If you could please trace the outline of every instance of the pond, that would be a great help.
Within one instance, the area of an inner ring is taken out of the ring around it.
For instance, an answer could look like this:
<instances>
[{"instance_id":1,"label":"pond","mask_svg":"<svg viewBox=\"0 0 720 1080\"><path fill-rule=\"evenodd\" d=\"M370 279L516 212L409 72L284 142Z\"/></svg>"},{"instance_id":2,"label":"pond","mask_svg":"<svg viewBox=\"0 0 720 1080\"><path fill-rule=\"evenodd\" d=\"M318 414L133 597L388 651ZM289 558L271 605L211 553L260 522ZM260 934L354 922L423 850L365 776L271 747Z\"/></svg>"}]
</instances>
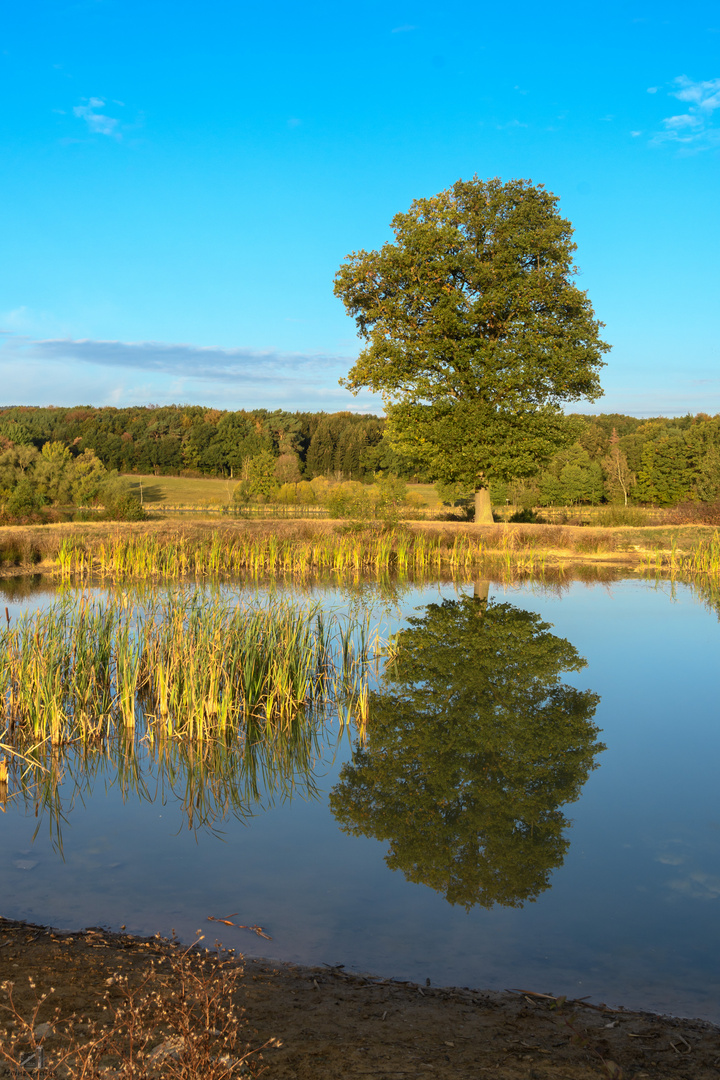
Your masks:
<instances>
[{"instance_id":1,"label":"pond","mask_svg":"<svg viewBox=\"0 0 720 1080\"><path fill-rule=\"evenodd\" d=\"M313 730L312 743L278 770L261 760L233 809L217 790L205 794L189 784L187 763L177 751L163 761L146 745L139 747L130 772L110 754L83 775L82 754L63 758L60 816L32 799L8 798L0 827L0 915L68 928L100 924L141 934L172 932L191 942L196 932L252 955L313 964L328 963L413 981L498 989L520 988L720 1021L720 946L717 929L720 900L720 802L716 775L720 758L718 617L689 586L626 580L607 585L572 582L558 589L531 582L510 587L491 583L488 602L473 583L407 587L394 597L370 583L359 594L338 588L312 589L312 598L334 612L363 606L391 643L386 662L372 676L367 739L328 718ZM53 602L49 592L7 600L12 625L22 610ZM262 928L269 938L208 921L208 915Z\"/></svg>"}]
</instances>

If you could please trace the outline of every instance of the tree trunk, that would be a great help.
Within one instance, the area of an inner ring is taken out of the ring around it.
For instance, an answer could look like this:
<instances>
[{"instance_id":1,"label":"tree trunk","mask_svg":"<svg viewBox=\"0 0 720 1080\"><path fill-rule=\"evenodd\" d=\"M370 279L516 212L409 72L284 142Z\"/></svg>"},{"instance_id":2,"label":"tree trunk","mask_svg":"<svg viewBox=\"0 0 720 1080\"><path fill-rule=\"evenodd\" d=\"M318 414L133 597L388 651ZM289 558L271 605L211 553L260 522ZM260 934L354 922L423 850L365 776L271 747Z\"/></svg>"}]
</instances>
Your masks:
<instances>
[{"instance_id":1,"label":"tree trunk","mask_svg":"<svg viewBox=\"0 0 720 1080\"><path fill-rule=\"evenodd\" d=\"M489 580L483 580L481 579L474 582L474 594L473 598L480 606L481 610L481 614L484 614L488 602L489 594L489 588L490 584Z\"/></svg>"},{"instance_id":2,"label":"tree trunk","mask_svg":"<svg viewBox=\"0 0 720 1080\"><path fill-rule=\"evenodd\" d=\"M474 500L475 502L475 524L489 525L493 524L493 517L489 489L486 487L480 487L475 492Z\"/></svg>"}]
</instances>

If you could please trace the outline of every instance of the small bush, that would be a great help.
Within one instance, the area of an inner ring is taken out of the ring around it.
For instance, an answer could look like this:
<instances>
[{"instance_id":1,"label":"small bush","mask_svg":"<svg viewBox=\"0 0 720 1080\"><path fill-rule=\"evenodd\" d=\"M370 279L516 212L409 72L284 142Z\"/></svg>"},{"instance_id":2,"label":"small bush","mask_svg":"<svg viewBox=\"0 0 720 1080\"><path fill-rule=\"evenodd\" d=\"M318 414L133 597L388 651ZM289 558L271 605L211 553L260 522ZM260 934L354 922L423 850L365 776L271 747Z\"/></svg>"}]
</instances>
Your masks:
<instances>
[{"instance_id":1,"label":"small bush","mask_svg":"<svg viewBox=\"0 0 720 1080\"><path fill-rule=\"evenodd\" d=\"M10 518L26 517L40 512L45 504L45 500L34 485L28 479L22 479L11 492L6 503L6 512Z\"/></svg>"},{"instance_id":2,"label":"small bush","mask_svg":"<svg viewBox=\"0 0 720 1080\"><path fill-rule=\"evenodd\" d=\"M104 509L102 517L106 520L131 521L139 521L146 520L147 516L139 500L132 490L128 481L117 475L109 476L102 488L100 496Z\"/></svg>"},{"instance_id":3,"label":"small bush","mask_svg":"<svg viewBox=\"0 0 720 1080\"><path fill-rule=\"evenodd\" d=\"M536 524L543 523L543 519L538 516L532 508L519 509L507 519L510 523L523 524Z\"/></svg>"},{"instance_id":4,"label":"small bush","mask_svg":"<svg viewBox=\"0 0 720 1080\"><path fill-rule=\"evenodd\" d=\"M19 1078L42 1076L50 1080L67 1080L71 1078L132 1077L142 1080L154 1080L162 1076L182 1080L228 1080L259 1075L263 1071L261 1050L282 1045L275 1037L257 1046L247 1041L249 1031L242 1006L236 1003L243 968L232 959L198 955L191 948L154 958L134 977L119 972L107 979L103 1006L104 1022L82 1015L63 1018L58 1007L51 1013L53 990L39 995L31 979L36 1001L29 1015L15 1000L13 981L0 984L0 1008L10 1022L7 1035L0 1044L0 1072ZM49 1024L37 1025L41 1015L50 1015ZM38 1035L44 1026L50 1034ZM50 1040L46 1057L44 1042Z\"/></svg>"},{"instance_id":5,"label":"small bush","mask_svg":"<svg viewBox=\"0 0 720 1080\"><path fill-rule=\"evenodd\" d=\"M325 500L331 518L350 518L362 520L368 520L372 515L372 508L368 491L358 482L349 481L338 485L330 491Z\"/></svg>"}]
</instances>

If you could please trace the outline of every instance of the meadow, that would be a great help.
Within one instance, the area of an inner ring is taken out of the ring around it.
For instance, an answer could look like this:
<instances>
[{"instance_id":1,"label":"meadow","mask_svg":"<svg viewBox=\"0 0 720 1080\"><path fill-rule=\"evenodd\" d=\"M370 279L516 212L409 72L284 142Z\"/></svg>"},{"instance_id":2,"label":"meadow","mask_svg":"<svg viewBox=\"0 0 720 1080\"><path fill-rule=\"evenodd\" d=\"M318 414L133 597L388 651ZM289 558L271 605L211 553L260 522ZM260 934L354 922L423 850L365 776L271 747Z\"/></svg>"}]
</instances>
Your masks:
<instances>
[{"instance_id":1,"label":"meadow","mask_svg":"<svg viewBox=\"0 0 720 1080\"><path fill-rule=\"evenodd\" d=\"M216 512L231 506L233 502L233 493L238 483L237 479L224 478L130 474L125 477L130 483L131 489L141 500L147 512L160 511L171 513L173 509L207 510ZM408 484L408 490L425 503L430 513L442 510L442 504L435 490L435 484L413 484Z\"/></svg>"}]
</instances>

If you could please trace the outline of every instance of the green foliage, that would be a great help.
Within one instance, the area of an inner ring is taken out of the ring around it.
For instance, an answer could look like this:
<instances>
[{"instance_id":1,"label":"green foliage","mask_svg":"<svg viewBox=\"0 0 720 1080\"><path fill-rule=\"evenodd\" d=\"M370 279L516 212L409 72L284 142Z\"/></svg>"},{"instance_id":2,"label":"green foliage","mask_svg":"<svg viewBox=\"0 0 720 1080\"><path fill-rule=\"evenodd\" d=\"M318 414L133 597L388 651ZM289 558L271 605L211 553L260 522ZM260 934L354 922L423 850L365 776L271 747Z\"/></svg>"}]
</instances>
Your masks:
<instances>
[{"instance_id":1,"label":"green foliage","mask_svg":"<svg viewBox=\"0 0 720 1080\"><path fill-rule=\"evenodd\" d=\"M535 524L539 523L539 519L532 508L521 508L513 513L508 519L509 523L530 524Z\"/></svg>"},{"instance_id":2,"label":"green foliage","mask_svg":"<svg viewBox=\"0 0 720 1080\"><path fill-rule=\"evenodd\" d=\"M348 413L338 413L320 417L307 451L306 464L307 473L311 476L329 476L339 479L363 480L379 468L385 468L394 459L383 439L384 422L374 417L363 417Z\"/></svg>"},{"instance_id":3,"label":"green foliage","mask_svg":"<svg viewBox=\"0 0 720 1080\"><path fill-rule=\"evenodd\" d=\"M354 480L332 486L324 500L328 508L330 517L337 519L348 518L360 520L369 520L372 516L372 505L367 487Z\"/></svg>"},{"instance_id":4,"label":"green foliage","mask_svg":"<svg viewBox=\"0 0 720 1080\"><path fill-rule=\"evenodd\" d=\"M264 450L243 462L243 479L233 492L233 499L234 503L259 502L265 502L275 495L278 489L275 473L276 459L270 450Z\"/></svg>"},{"instance_id":5,"label":"green foliage","mask_svg":"<svg viewBox=\"0 0 720 1080\"><path fill-rule=\"evenodd\" d=\"M72 481L72 491L74 503L79 506L85 506L97 500L108 475L107 471L102 463L93 450L88 449L83 451L74 461L74 477Z\"/></svg>"},{"instance_id":6,"label":"green foliage","mask_svg":"<svg viewBox=\"0 0 720 1080\"><path fill-rule=\"evenodd\" d=\"M88 505L98 499L98 484L105 471L171 473L191 469L195 476L216 475L243 481L243 461L268 453L280 473L269 493L257 492L257 500L272 501L284 483L298 483L297 472L309 479L325 475L333 484L350 478L368 483L377 475L432 480L427 461L402 459L385 434L386 424L382 418L347 413L317 414L262 410L226 412L194 406L115 409L14 407L0 408L0 501L3 505L23 476L36 483L46 503ZM586 458L563 463L579 464L583 472L569 471L560 484L546 479L544 497L561 505L577 501L598 501L597 470L590 478L585 472L589 465L601 466L603 486L602 498L618 504L630 499L667 503L668 499L712 501L720 498L720 416L639 419L617 414L567 417L562 437L565 446ZM491 500L496 505L506 502L527 509L540 502L539 478L516 474L505 481L498 474L489 478ZM474 486L453 476L457 494ZM642 487L635 483L646 453ZM677 477L669 483L661 477L666 468ZM296 502L311 501L307 488L302 499L299 487ZM543 472L554 471L552 454ZM626 489L617 479L619 462Z\"/></svg>"},{"instance_id":7,"label":"green foliage","mask_svg":"<svg viewBox=\"0 0 720 1080\"><path fill-rule=\"evenodd\" d=\"M424 503L415 496L408 494L407 485L404 479L391 475L378 475L372 485L365 485L355 481L335 483L315 479L312 484L319 502L328 507L330 518L347 518L359 521L380 520L389 525L396 524L401 517L418 510Z\"/></svg>"},{"instance_id":8,"label":"green foliage","mask_svg":"<svg viewBox=\"0 0 720 1080\"><path fill-rule=\"evenodd\" d=\"M442 893L452 904L521 906L548 887L551 872L562 863L569 842L564 834L569 824L560 807L576 799L602 747L593 718L599 699L593 692L578 690L561 682L562 672L579 670L586 664L569 642L554 635L537 615L506 604L466 598L429 605L423 618L411 618L409 628L400 632L380 690L371 695L367 743L357 747L353 763L345 766L330 797L331 807L343 831L389 841L388 866Z\"/></svg>"},{"instance_id":9,"label":"green foliage","mask_svg":"<svg viewBox=\"0 0 720 1080\"><path fill-rule=\"evenodd\" d=\"M627 457L620 444L620 438L614 428L609 442L607 454L602 458L602 466L604 473L606 494L609 501L614 503L621 502L627 507L629 495L636 483L636 478L629 466Z\"/></svg>"},{"instance_id":10,"label":"green foliage","mask_svg":"<svg viewBox=\"0 0 720 1080\"><path fill-rule=\"evenodd\" d=\"M646 444L643 448L637 486L638 497L643 501L656 503L662 506L667 506L692 498L695 475L693 456L683 436L677 431Z\"/></svg>"},{"instance_id":11,"label":"green foliage","mask_svg":"<svg viewBox=\"0 0 720 1080\"><path fill-rule=\"evenodd\" d=\"M10 420L11 421L0 422L0 441L10 442L16 446L32 444L32 435L28 428L23 424Z\"/></svg>"},{"instance_id":12,"label":"green foliage","mask_svg":"<svg viewBox=\"0 0 720 1080\"><path fill-rule=\"evenodd\" d=\"M713 502L720 499L720 445L714 444L708 447L698 462L697 493L699 499L705 502Z\"/></svg>"},{"instance_id":13,"label":"green foliage","mask_svg":"<svg viewBox=\"0 0 720 1080\"><path fill-rule=\"evenodd\" d=\"M601 501L604 491L602 466L597 462L592 461L588 453L579 442L555 455L548 467L539 477L539 505L574 505L578 503L596 504Z\"/></svg>"},{"instance_id":14,"label":"green foliage","mask_svg":"<svg viewBox=\"0 0 720 1080\"><path fill-rule=\"evenodd\" d=\"M352 253L335 276L335 292L355 320L366 345L344 383L353 391L366 387L384 395L391 443L412 461L423 462L434 477L481 489L493 478L529 476L559 448L572 441L574 430L559 409L563 402L600 396L598 372L605 346L587 296L574 285L572 227L557 213L555 196L525 180L482 182L476 177L428 199L419 199L392 220L396 240L377 251Z\"/></svg>"},{"instance_id":15,"label":"green foliage","mask_svg":"<svg viewBox=\"0 0 720 1080\"><path fill-rule=\"evenodd\" d=\"M0 454L0 490L9 493L21 480L30 478L33 474L35 465L40 459L39 453L35 447L31 446L20 445L11 447Z\"/></svg>"},{"instance_id":16,"label":"green foliage","mask_svg":"<svg viewBox=\"0 0 720 1080\"><path fill-rule=\"evenodd\" d=\"M24 518L39 512L45 504L45 500L35 485L28 478L22 478L10 493L5 505L6 511L10 517L19 518Z\"/></svg>"},{"instance_id":17,"label":"green foliage","mask_svg":"<svg viewBox=\"0 0 720 1080\"><path fill-rule=\"evenodd\" d=\"M443 504L450 507L464 507L470 504L474 495L474 491L472 487L461 482L447 482L439 479L435 484L435 489L438 496Z\"/></svg>"},{"instance_id":18,"label":"green foliage","mask_svg":"<svg viewBox=\"0 0 720 1080\"><path fill-rule=\"evenodd\" d=\"M308 481L302 481L295 486L295 496L298 503L307 505L311 505L317 502L316 496L312 486Z\"/></svg>"},{"instance_id":19,"label":"green foliage","mask_svg":"<svg viewBox=\"0 0 720 1080\"><path fill-rule=\"evenodd\" d=\"M75 478L74 462L70 451L62 442L52 441L43 445L40 458L36 463L33 473L33 481L40 493L47 501L56 505L72 503L73 494L73 482Z\"/></svg>"},{"instance_id":20,"label":"green foliage","mask_svg":"<svg viewBox=\"0 0 720 1080\"><path fill-rule=\"evenodd\" d=\"M377 475L376 482L371 489L373 501L373 510L375 518L380 519L389 524L397 523L404 508L408 507L408 496L407 485L404 479L391 475L385 476Z\"/></svg>"},{"instance_id":21,"label":"green foliage","mask_svg":"<svg viewBox=\"0 0 720 1080\"><path fill-rule=\"evenodd\" d=\"M144 520L147 516L138 498L131 489L130 483L126 478L119 476L114 472L106 475L99 489L98 494L104 508L104 516L108 519L114 520L135 521Z\"/></svg>"},{"instance_id":22,"label":"green foliage","mask_svg":"<svg viewBox=\"0 0 720 1080\"><path fill-rule=\"evenodd\" d=\"M295 484L301 480L300 463L297 454L291 452L287 452L280 455L275 462L274 469L274 476L280 484Z\"/></svg>"}]
</instances>

